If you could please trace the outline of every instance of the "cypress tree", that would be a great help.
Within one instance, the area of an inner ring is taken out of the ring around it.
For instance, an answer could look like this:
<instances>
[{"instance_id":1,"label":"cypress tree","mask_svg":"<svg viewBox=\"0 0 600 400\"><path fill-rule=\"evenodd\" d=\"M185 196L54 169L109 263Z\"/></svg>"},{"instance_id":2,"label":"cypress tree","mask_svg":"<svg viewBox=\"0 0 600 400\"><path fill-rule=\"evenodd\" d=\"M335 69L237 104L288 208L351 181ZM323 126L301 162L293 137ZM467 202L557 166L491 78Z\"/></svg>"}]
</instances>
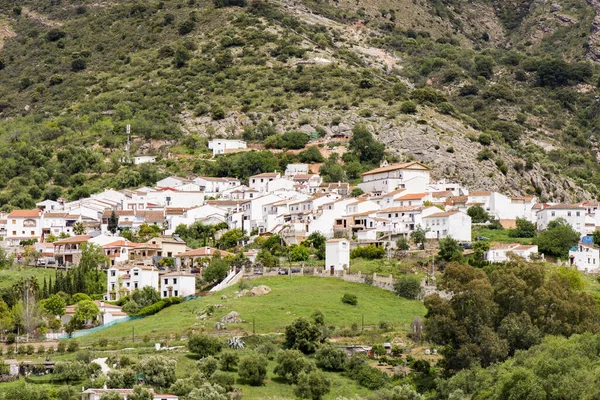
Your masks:
<instances>
[{"instance_id":1,"label":"cypress tree","mask_svg":"<svg viewBox=\"0 0 600 400\"><path fill-rule=\"evenodd\" d=\"M44 298L44 299L48 297L48 290L46 278L45 276L44 278L42 290L42 298Z\"/></svg>"}]
</instances>

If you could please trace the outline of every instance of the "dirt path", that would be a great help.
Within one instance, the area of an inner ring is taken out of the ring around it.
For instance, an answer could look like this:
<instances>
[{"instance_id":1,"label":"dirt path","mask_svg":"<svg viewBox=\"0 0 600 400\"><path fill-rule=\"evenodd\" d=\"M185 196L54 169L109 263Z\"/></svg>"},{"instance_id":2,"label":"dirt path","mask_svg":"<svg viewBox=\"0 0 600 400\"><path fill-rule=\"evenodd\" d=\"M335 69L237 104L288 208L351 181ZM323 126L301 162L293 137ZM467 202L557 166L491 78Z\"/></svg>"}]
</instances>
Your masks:
<instances>
[{"instance_id":1,"label":"dirt path","mask_svg":"<svg viewBox=\"0 0 600 400\"><path fill-rule=\"evenodd\" d=\"M16 33L13 31L11 29L8 25L9 24L3 25L1 25L2 23L0 22L0 50L4 47L4 40L16 37Z\"/></svg>"}]
</instances>

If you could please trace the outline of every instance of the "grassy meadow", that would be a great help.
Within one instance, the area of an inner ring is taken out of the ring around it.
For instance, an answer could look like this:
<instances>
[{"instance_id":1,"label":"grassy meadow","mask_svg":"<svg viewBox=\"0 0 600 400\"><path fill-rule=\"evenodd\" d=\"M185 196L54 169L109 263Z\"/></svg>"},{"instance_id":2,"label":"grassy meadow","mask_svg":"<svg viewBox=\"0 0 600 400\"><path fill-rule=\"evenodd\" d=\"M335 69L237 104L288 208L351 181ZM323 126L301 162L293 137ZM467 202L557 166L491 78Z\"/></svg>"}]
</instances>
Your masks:
<instances>
[{"instance_id":1,"label":"grassy meadow","mask_svg":"<svg viewBox=\"0 0 600 400\"><path fill-rule=\"evenodd\" d=\"M154 315L142 319L124 323L78 338L82 344L92 343L101 338L119 341L130 340L134 333L137 340L148 334L152 338L162 338L166 336L183 335L191 331L202 331L212 333L217 333L213 325L230 311L237 311L245 322L228 325L228 330L222 333L243 335L253 333L252 320L257 334L272 333L283 333L287 325L296 318L303 316L309 316L317 309L324 313L327 324L338 327L349 327L354 323L361 325L363 317L365 326L377 326L380 321L385 321L396 330L406 331L414 316L424 316L425 308L422 302L403 299L388 291L363 284L346 282L339 279L304 276L295 276L291 281L288 275L245 281L250 286L266 285L271 288L271 292L265 296L234 298L239 289L237 285L220 292L170 307ZM358 303L355 307L341 303L341 297L347 292L358 296ZM215 307L213 313L205 318L201 317L211 306Z\"/></svg>"}]
</instances>

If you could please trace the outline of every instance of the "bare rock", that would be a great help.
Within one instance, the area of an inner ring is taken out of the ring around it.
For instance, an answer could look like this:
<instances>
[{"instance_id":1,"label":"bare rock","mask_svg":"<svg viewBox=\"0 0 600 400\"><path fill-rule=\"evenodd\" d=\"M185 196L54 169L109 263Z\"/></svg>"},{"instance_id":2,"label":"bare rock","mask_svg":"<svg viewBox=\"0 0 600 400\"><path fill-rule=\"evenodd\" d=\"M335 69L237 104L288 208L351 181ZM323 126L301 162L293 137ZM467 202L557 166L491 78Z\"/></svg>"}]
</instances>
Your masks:
<instances>
[{"instance_id":1,"label":"bare rock","mask_svg":"<svg viewBox=\"0 0 600 400\"><path fill-rule=\"evenodd\" d=\"M222 320L218 321L223 324L239 323L243 321L242 320L240 316L240 314L235 311L232 311L220 319Z\"/></svg>"},{"instance_id":2,"label":"bare rock","mask_svg":"<svg viewBox=\"0 0 600 400\"><path fill-rule=\"evenodd\" d=\"M248 295L248 296L253 297L262 296L267 294L270 293L271 289L267 286L263 285L260 285L251 289L249 294Z\"/></svg>"}]
</instances>

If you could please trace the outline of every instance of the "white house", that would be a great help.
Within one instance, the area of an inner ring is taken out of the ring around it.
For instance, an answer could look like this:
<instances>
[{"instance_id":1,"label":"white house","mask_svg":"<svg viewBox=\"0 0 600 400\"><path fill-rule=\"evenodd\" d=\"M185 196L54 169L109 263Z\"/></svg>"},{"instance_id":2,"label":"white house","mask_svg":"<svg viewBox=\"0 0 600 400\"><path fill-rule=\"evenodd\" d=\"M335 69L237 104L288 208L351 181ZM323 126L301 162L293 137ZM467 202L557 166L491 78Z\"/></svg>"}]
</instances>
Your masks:
<instances>
[{"instance_id":1,"label":"white house","mask_svg":"<svg viewBox=\"0 0 600 400\"><path fill-rule=\"evenodd\" d=\"M156 156L135 156L133 159L133 161L134 165L138 165L146 163L155 163L156 161Z\"/></svg>"},{"instance_id":2,"label":"white house","mask_svg":"<svg viewBox=\"0 0 600 400\"><path fill-rule=\"evenodd\" d=\"M309 172L309 165L307 164L288 164L285 171L284 175L287 177L292 177L298 174L308 174Z\"/></svg>"},{"instance_id":3,"label":"white house","mask_svg":"<svg viewBox=\"0 0 600 400\"><path fill-rule=\"evenodd\" d=\"M239 179L233 178L223 177L225 178L217 177L197 177L192 181L199 186L199 190L204 192L207 194L217 194L236 187L239 187L241 183Z\"/></svg>"},{"instance_id":4,"label":"white house","mask_svg":"<svg viewBox=\"0 0 600 400\"><path fill-rule=\"evenodd\" d=\"M380 192L387 193L399 189L405 189L411 193L425 192L430 178L430 168L419 162L414 161L409 163L388 165L385 162L381 167L368 171L362 174L362 183L357 185L365 192Z\"/></svg>"},{"instance_id":5,"label":"white house","mask_svg":"<svg viewBox=\"0 0 600 400\"><path fill-rule=\"evenodd\" d=\"M247 145L245 141L241 140L232 140L220 139L216 139L208 142L208 148L213 151L213 156L219 154L223 154L242 149L246 149Z\"/></svg>"},{"instance_id":6,"label":"white house","mask_svg":"<svg viewBox=\"0 0 600 400\"><path fill-rule=\"evenodd\" d=\"M538 253L538 245L524 245L517 243L511 244L496 244L489 249L485 255L485 259L489 262L493 263L504 262L509 261L509 253L519 256L529 261L533 255Z\"/></svg>"},{"instance_id":7,"label":"white house","mask_svg":"<svg viewBox=\"0 0 600 400\"><path fill-rule=\"evenodd\" d=\"M160 188L163 187L169 187L173 188L192 182L187 179L178 177L171 176L158 181L155 185Z\"/></svg>"},{"instance_id":8,"label":"white house","mask_svg":"<svg viewBox=\"0 0 600 400\"><path fill-rule=\"evenodd\" d=\"M159 287L159 271L154 266L136 265L132 267L127 266L123 267L112 266L108 271L107 278L108 283L107 288L107 300L118 300L121 296L126 295L135 290L141 289L149 285L158 291Z\"/></svg>"},{"instance_id":9,"label":"white house","mask_svg":"<svg viewBox=\"0 0 600 400\"><path fill-rule=\"evenodd\" d=\"M454 210L454 211L443 212L432 214L423 218L424 224L425 224L424 228L430 230L426 233L426 237L430 239L441 239L447 237L451 237L456 240L461 241L471 241L471 217L462 212Z\"/></svg>"},{"instance_id":10,"label":"white house","mask_svg":"<svg viewBox=\"0 0 600 400\"><path fill-rule=\"evenodd\" d=\"M195 287L196 279L195 275L183 272L171 272L161 276L161 289L160 287L161 298L174 297L185 297L194 295L196 291Z\"/></svg>"},{"instance_id":11,"label":"white house","mask_svg":"<svg viewBox=\"0 0 600 400\"><path fill-rule=\"evenodd\" d=\"M565 220L574 230L582 234L585 234L585 211L585 207L578 204L556 204L542 209L537 212L537 229L540 231L547 229L549 223L554 220L561 218Z\"/></svg>"},{"instance_id":12,"label":"white house","mask_svg":"<svg viewBox=\"0 0 600 400\"><path fill-rule=\"evenodd\" d=\"M579 270L587 272L596 272L600 266L600 248L592 244L585 244L580 242L577 246L570 249L569 254L569 258L570 264L575 266Z\"/></svg>"},{"instance_id":13,"label":"white house","mask_svg":"<svg viewBox=\"0 0 600 400\"><path fill-rule=\"evenodd\" d=\"M341 271L350 267L350 242L346 239L339 239L329 239L326 243L326 270L333 272L334 271Z\"/></svg>"},{"instance_id":14,"label":"white house","mask_svg":"<svg viewBox=\"0 0 600 400\"><path fill-rule=\"evenodd\" d=\"M6 240L12 245L17 245L24 240L35 240L40 241L42 235L41 216L41 211L37 209L33 210L14 210L7 216L6 231Z\"/></svg>"},{"instance_id":15,"label":"white house","mask_svg":"<svg viewBox=\"0 0 600 400\"><path fill-rule=\"evenodd\" d=\"M249 184L250 188L256 190L260 192L266 192L268 187L268 183L281 178L281 174L277 172L273 172L271 173L263 173L249 177Z\"/></svg>"},{"instance_id":16,"label":"white house","mask_svg":"<svg viewBox=\"0 0 600 400\"><path fill-rule=\"evenodd\" d=\"M36 203L36 208L40 209L44 211L59 211L64 209L64 204L60 202L51 200L44 200L44 201Z\"/></svg>"}]
</instances>

